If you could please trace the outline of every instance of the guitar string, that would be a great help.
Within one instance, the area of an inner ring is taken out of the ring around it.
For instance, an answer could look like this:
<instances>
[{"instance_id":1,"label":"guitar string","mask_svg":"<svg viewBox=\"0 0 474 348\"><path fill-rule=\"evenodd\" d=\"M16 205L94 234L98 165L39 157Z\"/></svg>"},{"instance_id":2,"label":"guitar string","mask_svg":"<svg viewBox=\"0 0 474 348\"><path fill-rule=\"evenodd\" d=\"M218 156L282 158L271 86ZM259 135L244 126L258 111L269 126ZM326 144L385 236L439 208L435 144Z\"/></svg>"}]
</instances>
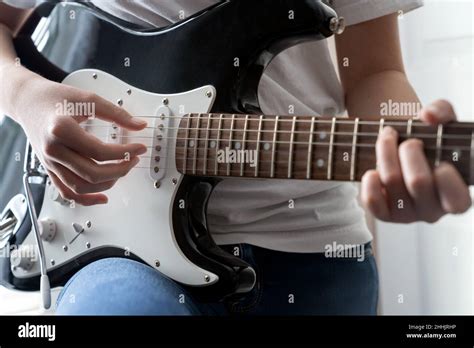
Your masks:
<instances>
[{"instance_id":1,"label":"guitar string","mask_svg":"<svg viewBox=\"0 0 474 348\"><path fill-rule=\"evenodd\" d=\"M182 116L151 116L135 115L134 118L169 119L191 120L190 122L200 119L202 121L210 120L215 122L219 121L220 117L197 117L198 114L191 114L197 116L189 118ZM389 121L385 117L384 122L384 126L406 126L409 120L399 120ZM445 127L452 128L472 128L474 124L466 122L461 123L449 123L444 125ZM310 118L313 116L303 116L299 115L297 116L286 115L282 116L279 116L278 123L287 122L293 123L293 117L306 117ZM330 124L333 122L333 118L321 119L320 116L315 116L314 124ZM432 128L437 126L435 126L423 123L417 119L412 118L413 122L412 127L419 127ZM346 119L335 117L336 121L336 124L343 124L354 125L354 119ZM381 122L377 121L364 120L359 118L359 125L370 125L379 126ZM246 121L245 114L235 114L234 121ZM259 115L249 115L248 121L259 122L260 120ZM225 116L221 119L224 121L232 121L232 114L221 114ZM295 123L313 123L312 120L297 119ZM267 118L262 118L262 122L275 122L275 118L269 117ZM107 122L99 117L89 118L90 119L98 119ZM219 114L211 114L214 115L221 115ZM250 116L256 116L253 118Z\"/></svg>"},{"instance_id":2,"label":"guitar string","mask_svg":"<svg viewBox=\"0 0 474 348\"><path fill-rule=\"evenodd\" d=\"M199 130L200 133L209 131L210 132L216 131L221 132L232 131L233 134L246 133L259 133L259 130L223 129L190 128L164 127L159 131L168 130L185 130L194 131ZM380 132L369 133L367 132L335 132L331 133L330 131L314 131L312 135L323 135L327 136L333 134L337 136L339 135L346 136L355 136L378 137ZM401 137L419 138L428 139L438 139L438 136L434 134L418 133L397 133ZM148 139L155 138L160 135L149 136L151 135L137 135L141 132L139 130L132 135L120 135L115 133L115 138L141 138ZM472 135L443 134L443 139L464 140L472 140ZM260 133L268 133L275 134L273 133L284 134L304 134L309 136L312 132L298 131L293 132L289 131L280 131L275 132L271 130L266 131L261 129ZM196 140L193 138L186 138L175 136L171 137L162 137L165 139L188 140L186 139ZM206 141L201 136L198 141ZM80 127L87 131L88 127ZM157 129L154 127L146 127L152 129ZM237 138L232 141L239 141ZM101 135L105 137L110 135ZM207 139L211 141L216 139ZM107 128L105 125L103 128ZM91 134L96 136L95 134L91 133Z\"/></svg>"}]
</instances>

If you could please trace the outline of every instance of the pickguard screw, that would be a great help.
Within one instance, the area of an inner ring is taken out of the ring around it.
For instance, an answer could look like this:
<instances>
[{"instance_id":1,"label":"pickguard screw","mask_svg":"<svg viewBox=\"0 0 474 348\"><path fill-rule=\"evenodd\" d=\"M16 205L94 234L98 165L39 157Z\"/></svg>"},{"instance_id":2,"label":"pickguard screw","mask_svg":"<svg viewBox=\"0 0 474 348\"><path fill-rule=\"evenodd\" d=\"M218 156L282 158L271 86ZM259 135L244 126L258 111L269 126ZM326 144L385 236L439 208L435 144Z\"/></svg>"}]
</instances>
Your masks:
<instances>
[{"instance_id":1,"label":"pickguard screw","mask_svg":"<svg viewBox=\"0 0 474 348\"><path fill-rule=\"evenodd\" d=\"M205 95L209 98L213 97L212 96L212 92L210 91L206 91L206 94Z\"/></svg>"},{"instance_id":2,"label":"pickguard screw","mask_svg":"<svg viewBox=\"0 0 474 348\"><path fill-rule=\"evenodd\" d=\"M162 112L160 115L160 119L163 120L165 119L165 116Z\"/></svg>"},{"instance_id":3,"label":"pickguard screw","mask_svg":"<svg viewBox=\"0 0 474 348\"><path fill-rule=\"evenodd\" d=\"M117 136L114 132L112 135L111 133L111 138L115 140L117 137Z\"/></svg>"},{"instance_id":4,"label":"pickguard screw","mask_svg":"<svg viewBox=\"0 0 474 348\"><path fill-rule=\"evenodd\" d=\"M163 98L162 102L164 106L165 105L168 105L169 103L169 102L168 98Z\"/></svg>"},{"instance_id":5,"label":"pickguard screw","mask_svg":"<svg viewBox=\"0 0 474 348\"><path fill-rule=\"evenodd\" d=\"M91 228L92 224L91 221L86 221L86 224L87 228Z\"/></svg>"},{"instance_id":6,"label":"pickguard screw","mask_svg":"<svg viewBox=\"0 0 474 348\"><path fill-rule=\"evenodd\" d=\"M161 184L160 181L156 181L154 182L154 186L156 189L160 188Z\"/></svg>"},{"instance_id":7,"label":"pickguard screw","mask_svg":"<svg viewBox=\"0 0 474 348\"><path fill-rule=\"evenodd\" d=\"M122 99L118 99L117 102L118 105L121 106L123 105L123 100Z\"/></svg>"},{"instance_id":8,"label":"pickguard screw","mask_svg":"<svg viewBox=\"0 0 474 348\"><path fill-rule=\"evenodd\" d=\"M156 152L157 151L161 151L161 147L162 146L158 145L156 146L155 147Z\"/></svg>"},{"instance_id":9,"label":"pickguard screw","mask_svg":"<svg viewBox=\"0 0 474 348\"><path fill-rule=\"evenodd\" d=\"M158 128L161 132L164 128L164 125L162 124L161 123L158 127Z\"/></svg>"},{"instance_id":10,"label":"pickguard screw","mask_svg":"<svg viewBox=\"0 0 474 348\"><path fill-rule=\"evenodd\" d=\"M88 250L91 246L91 243L89 242L86 243L86 247Z\"/></svg>"},{"instance_id":11,"label":"pickguard screw","mask_svg":"<svg viewBox=\"0 0 474 348\"><path fill-rule=\"evenodd\" d=\"M163 138L164 137L160 134L158 135L157 136L157 140L161 141Z\"/></svg>"},{"instance_id":12,"label":"pickguard screw","mask_svg":"<svg viewBox=\"0 0 474 348\"><path fill-rule=\"evenodd\" d=\"M92 75L93 79L97 79L97 77L98 77L96 73L92 73L94 74Z\"/></svg>"},{"instance_id":13,"label":"pickguard screw","mask_svg":"<svg viewBox=\"0 0 474 348\"><path fill-rule=\"evenodd\" d=\"M160 156L155 156L155 162L159 162L160 160Z\"/></svg>"},{"instance_id":14,"label":"pickguard screw","mask_svg":"<svg viewBox=\"0 0 474 348\"><path fill-rule=\"evenodd\" d=\"M131 89L127 89L127 94L130 95L131 95L132 91Z\"/></svg>"},{"instance_id":15,"label":"pickguard screw","mask_svg":"<svg viewBox=\"0 0 474 348\"><path fill-rule=\"evenodd\" d=\"M159 260L155 260L155 267L160 267L160 263Z\"/></svg>"},{"instance_id":16,"label":"pickguard screw","mask_svg":"<svg viewBox=\"0 0 474 348\"><path fill-rule=\"evenodd\" d=\"M210 276L209 275L205 275L204 278L206 282L209 282L210 280Z\"/></svg>"},{"instance_id":17,"label":"pickguard screw","mask_svg":"<svg viewBox=\"0 0 474 348\"><path fill-rule=\"evenodd\" d=\"M159 167L154 167L154 172L157 173L159 172Z\"/></svg>"},{"instance_id":18,"label":"pickguard screw","mask_svg":"<svg viewBox=\"0 0 474 348\"><path fill-rule=\"evenodd\" d=\"M68 250L68 249L67 245L63 245L62 250L63 248L63 251L67 252Z\"/></svg>"},{"instance_id":19,"label":"pickguard screw","mask_svg":"<svg viewBox=\"0 0 474 348\"><path fill-rule=\"evenodd\" d=\"M172 184L175 185L176 185L178 181L177 178L172 178Z\"/></svg>"},{"instance_id":20,"label":"pickguard screw","mask_svg":"<svg viewBox=\"0 0 474 348\"><path fill-rule=\"evenodd\" d=\"M50 262L53 267L55 264L55 260L53 259L51 259Z\"/></svg>"}]
</instances>

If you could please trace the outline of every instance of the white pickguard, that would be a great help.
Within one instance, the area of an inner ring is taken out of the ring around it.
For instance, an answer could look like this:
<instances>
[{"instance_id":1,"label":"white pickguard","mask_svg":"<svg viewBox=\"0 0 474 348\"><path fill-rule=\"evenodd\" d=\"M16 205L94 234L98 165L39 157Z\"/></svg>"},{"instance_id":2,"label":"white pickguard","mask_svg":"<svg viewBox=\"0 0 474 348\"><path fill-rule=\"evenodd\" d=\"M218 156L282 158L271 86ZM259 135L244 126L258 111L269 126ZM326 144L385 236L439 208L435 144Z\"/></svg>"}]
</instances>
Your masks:
<instances>
[{"instance_id":1,"label":"white pickguard","mask_svg":"<svg viewBox=\"0 0 474 348\"><path fill-rule=\"evenodd\" d=\"M55 221L56 227L56 237L50 241L43 241L48 271L61 266L81 254L89 252L99 247L112 246L137 255L150 265L172 279L191 286L201 286L213 284L218 280L217 276L191 263L178 248L172 229L171 216L175 191L179 185L181 177L175 166L175 141L171 139L163 143L160 164L160 187L155 189L155 180L152 176L154 172L144 168L133 168L127 176L120 179L114 187L105 193L109 198L108 204L89 207L77 205L73 208L54 201L51 197L55 195L55 188L51 185L47 185L43 204L38 220L49 218ZM109 74L95 70L81 70L73 73L66 78L63 83L92 92L114 103L122 99L122 107L133 115L158 116L155 118L146 118L150 126L157 127L164 122L168 122L163 133L163 140L176 137L180 117L163 119L158 117L161 112L168 113L172 116L181 116L185 113L204 113L209 112L215 99L216 92L213 86L207 86L179 94L165 95L156 94L135 88ZM111 125L97 119L88 120L87 130L105 141L106 137L109 142L125 139L125 143L140 142L151 147L154 129L148 128L139 132L128 132L123 130L121 135L127 137L107 138L107 132L111 133ZM11 268L15 276L19 278L29 277L39 274L39 262L35 262L29 271L17 267ZM136 167L150 167L151 148ZM30 233L22 245L36 245L33 233ZM78 237L71 223L79 224L86 229ZM87 228L88 220L92 225ZM69 242L77 236L73 243ZM166 134L166 127L170 128Z\"/></svg>"}]
</instances>

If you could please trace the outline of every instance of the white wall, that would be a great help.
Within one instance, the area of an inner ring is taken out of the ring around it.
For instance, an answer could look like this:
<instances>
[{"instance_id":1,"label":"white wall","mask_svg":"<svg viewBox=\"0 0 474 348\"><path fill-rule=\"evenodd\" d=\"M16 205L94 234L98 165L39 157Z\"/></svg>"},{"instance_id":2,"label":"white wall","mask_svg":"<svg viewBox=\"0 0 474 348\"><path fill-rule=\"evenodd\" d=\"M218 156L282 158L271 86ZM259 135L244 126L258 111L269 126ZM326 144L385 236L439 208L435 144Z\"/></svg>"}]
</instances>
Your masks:
<instances>
[{"instance_id":1,"label":"white wall","mask_svg":"<svg viewBox=\"0 0 474 348\"><path fill-rule=\"evenodd\" d=\"M474 248L474 214L472 210L460 216L449 216L432 225L421 223L402 225L377 222L377 240L381 286L381 314L474 314L474 286L473 282L474 260L473 256ZM474 3L469 0L425 0L425 6L400 18L401 37L407 73L422 102L426 103L442 97L448 99L454 104L460 120L474 122L473 91Z\"/></svg>"}]
</instances>

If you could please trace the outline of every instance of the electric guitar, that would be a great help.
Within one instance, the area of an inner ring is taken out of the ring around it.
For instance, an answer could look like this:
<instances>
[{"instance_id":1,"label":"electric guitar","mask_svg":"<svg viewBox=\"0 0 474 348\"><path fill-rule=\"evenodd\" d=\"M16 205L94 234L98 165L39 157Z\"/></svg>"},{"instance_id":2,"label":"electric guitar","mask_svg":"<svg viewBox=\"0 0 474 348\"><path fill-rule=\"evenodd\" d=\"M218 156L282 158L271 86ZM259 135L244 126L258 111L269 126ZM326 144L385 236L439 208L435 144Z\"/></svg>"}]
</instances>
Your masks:
<instances>
[{"instance_id":1,"label":"electric guitar","mask_svg":"<svg viewBox=\"0 0 474 348\"><path fill-rule=\"evenodd\" d=\"M0 233L0 248L15 248L7 260L9 272L3 281L18 289L33 290L38 288L42 265L46 270L53 287L64 284L75 271L95 260L110 256L130 257L145 263L187 287L203 300L215 300L250 291L255 283L255 272L246 262L226 252L214 243L206 222L207 201L214 187L224 178L358 181L366 171L375 167L375 142L381 129L388 124L400 132L400 142L412 136L423 140L427 156L433 166L444 160L453 163L468 184L474 184L474 124L460 123L431 127L413 120L382 119L380 122L307 116L263 116L258 101L257 87L263 72L274 56L284 49L303 41L326 39L341 29L342 23L333 10L317 0L263 0L259 1L223 1L175 25L159 30L141 30L108 15L88 4L43 5L27 23L14 42L23 64L51 79L92 92L123 107L133 115L148 120L148 127L140 132L129 132L97 119L90 119L82 126L101 140L111 143L141 142L147 145L149 152L142 156L139 165L108 191L108 205L89 207L75 205L61 197L46 175L28 146L24 170L34 178L27 177L34 209L39 212L36 228L45 259L43 263L37 261L37 237L27 213L27 201L22 194L16 196L4 212ZM290 11L297 15L289 18Z\"/></svg>"}]
</instances>

